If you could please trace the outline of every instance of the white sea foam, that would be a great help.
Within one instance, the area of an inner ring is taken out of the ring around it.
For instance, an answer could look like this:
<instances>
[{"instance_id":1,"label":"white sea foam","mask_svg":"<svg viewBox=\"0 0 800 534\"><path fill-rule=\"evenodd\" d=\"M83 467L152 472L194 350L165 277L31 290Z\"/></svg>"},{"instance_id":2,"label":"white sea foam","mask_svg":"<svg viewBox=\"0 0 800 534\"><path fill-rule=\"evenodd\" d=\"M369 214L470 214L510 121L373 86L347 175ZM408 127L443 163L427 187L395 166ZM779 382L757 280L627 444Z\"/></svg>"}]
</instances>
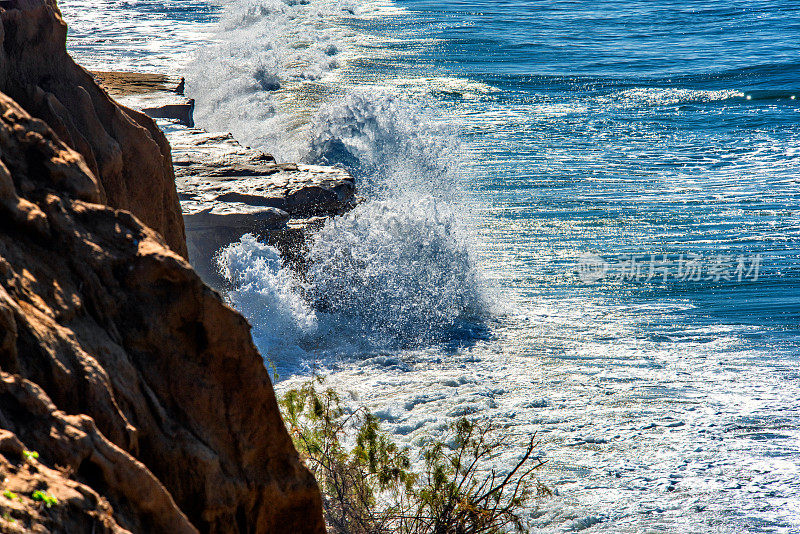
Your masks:
<instances>
[{"instance_id":1,"label":"white sea foam","mask_svg":"<svg viewBox=\"0 0 800 534\"><path fill-rule=\"evenodd\" d=\"M728 100L732 98L745 98L745 93L739 90L728 89L724 90L703 90L672 88L663 88L641 87L626 90L598 99L602 102L625 107L638 107L643 105L652 106L666 106L684 104L694 104Z\"/></svg>"},{"instance_id":2,"label":"white sea foam","mask_svg":"<svg viewBox=\"0 0 800 534\"><path fill-rule=\"evenodd\" d=\"M297 348L296 343L315 333L317 326L317 316L302 297L303 286L289 269L283 266L279 253L276 249L258 242L254 236L247 234L239 242L222 250L217 259L221 274L235 287L227 294L231 304L247 317L253 325L256 342L265 353L274 356L275 351L285 351Z\"/></svg>"},{"instance_id":3,"label":"white sea foam","mask_svg":"<svg viewBox=\"0 0 800 534\"><path fill-rule=\"evenodd\" d=\"M58 5L69 28L68 47L70 53L79 58L81 65L92 70L151 72L174 75L190 61L192 51L208 43L214 32L214 19L217 9L213 6L199 4L196 0L171 0L168 6L172 12L165 17L165 3L160 0L141 0L131 1L109 0L59 0Z\"/></svg>"},{"instance_id":4,"label":"white sea foam","mask_svg":"<svg viewBox=\"0 0 800 534\"><path fill-rule=\"evenodd\" d=\"M348 73L352 74L352 64L357 61L377 60L388 53L384 47L388 42L367 32L354 30L347 22L365 20L379 16L390 17L400 12L388 2L376 1L324 0L292 1L272 0L237 0L226 4L215 43L198 51L194 60L187 70L187 92L197 100L196 121L210 130L232 130L237 138L249 144L267 150L283 160L296 161L304 157L303 149L307 147L311 119L321 106L348 93Z\"/></svg>"},{"instance_id":5,"label":"white sea foam","mask_svg":"<svg viewBox=\"0 0 800 534\"><path fill-rule=\"evenodd\" d=\"M398 78L393 80L393 85L400 87L414 94L424 95L429 94L441 96L457 96L469 99L476 99L489 95L500 92L498 88L485 83L478 82L462 78L439 76L434 77Z\"/></svg>"}]
</instances>

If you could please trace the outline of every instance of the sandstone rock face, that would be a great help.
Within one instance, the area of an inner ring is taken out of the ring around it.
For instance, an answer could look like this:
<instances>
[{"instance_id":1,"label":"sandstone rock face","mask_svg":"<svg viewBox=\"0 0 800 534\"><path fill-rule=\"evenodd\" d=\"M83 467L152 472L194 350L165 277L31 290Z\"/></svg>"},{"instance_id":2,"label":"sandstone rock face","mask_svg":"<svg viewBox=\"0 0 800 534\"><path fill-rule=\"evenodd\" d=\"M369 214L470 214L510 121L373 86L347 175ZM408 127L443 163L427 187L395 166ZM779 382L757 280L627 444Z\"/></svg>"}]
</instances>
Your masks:
<instances>
[{"instance_id":1,"label":"sandstone rock face","mask_svg":"<svg viewBox=\"0 0 800 534\"><path fill-rule=\"evenodd\" d=\"M19 377L0 372L0 419L4 428L0 430L0 477L3 481L3 494L0 506L7 515L2 521L2 532L48 531L75 532L88 531L117 533L128 532L160 532L193 533L197 532L163 486L144 465L106 439L97 429L92 419L84 415L67 415L59 411L42 390L34 384ZM91 482L97 486L97 490L70 477L86 477L88 472L105 482L99 485L96 478ZM48 507L31 498L37 490L57 501ZM136 514L123 509L116 516L109 500L127 504ZM30 443L42 445L41 453L30 451ZM59 468L47 467L46 462Z\"/></svg>"},{"instance_id":2,"label":"sandstone rock face","mask_svg":"<svg viewBox=\"0 0 800 534\"><path fill-rule=\"evenodd\" d=\"M16 523L0 518L2 530L77 532L213 533L324 532L320 498L314 479L300 462L279 414L268 374L250 336L248 324L203 283L187 262L156 233L128 212L100 204L109 196L108 184L94 177L90 164L60 141L43 122L33 119L5 95L0 95L0 479L21 499L0 498L0 511ZM49 4L33 7L38 26L23 21L23 11L2 10L6 49L27 31L51 32L61 26L44 24L55 8ZM102 113L141 137L145 133L124 110ZM59 499L50 509L33 499L34 487ZM10 66L6 52L0 71L26 70L26 63ZM38 461L25 458L24 449L39 451ZM78 76L71 62L60 73ZM115 166L119 178L129 172ZM145 177L154 168L143 166Z\"/></svg>"},{"instance_id":3,"label":"sandstone rock face","mask_svg":"<svg viewBox=\"0 0 800 534\"><path fill-rule=\"evenodd\" d=\"M175 153L176 183L184 215L187 220L195 213L208 208L223 209L232 205L246 206L250 208L267 207L282 210L294 219L342 214L355 206L355 179L343 168L297 164L278 164L271 155L240 146L229 134L211 134L199 129L184 129L172 133L171 137Z\"/></svg>"},{"instance_id":4,"label":"sandstone rock face","mask_svg":"<svg viewBox=\"0 0 800 534\"><path fill-rule=\"evenodd\" d=\"M54 0L7 0L0 3L0 90L15 100L30 114L47 122L63 142L81 154L92 173L97 177L101 202L113 207L130 211L146 224L160 233L172 249L182 255L186 255L184 228L175 191L169 144L152 119L141 113L116 104L95 82L92 75L74 63L67 53L65 45L67 29Z\"/></svg>"}]
</instances>

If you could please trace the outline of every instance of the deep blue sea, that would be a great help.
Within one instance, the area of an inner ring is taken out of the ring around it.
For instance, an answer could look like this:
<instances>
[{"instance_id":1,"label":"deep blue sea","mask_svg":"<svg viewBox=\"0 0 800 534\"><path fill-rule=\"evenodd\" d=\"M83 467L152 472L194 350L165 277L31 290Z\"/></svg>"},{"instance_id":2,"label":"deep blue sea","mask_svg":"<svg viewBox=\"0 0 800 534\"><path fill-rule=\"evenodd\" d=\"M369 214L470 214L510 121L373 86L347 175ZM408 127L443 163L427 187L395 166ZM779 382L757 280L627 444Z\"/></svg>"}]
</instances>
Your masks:
<instances>
[{"instance_id":1,"label":"deep blue sea","mask_svg":"<svg viewBox=\"0 0 800 534\"><path fill-rule=\"evenodd\" d=\"M310 245L311 270L302 280L282 266L274 250L248 237L220 253L220 268L236 287L227 298L250 319L259 348L279 371L278 390L320 372L354 406L369 405L399 441L414 447L462 415L494 421L523 444L533 431L542 439L540 454L549 460L540 478L557 493L530 508L533 532L800 533L800 1L733 1L351 0L112 1L62 0L73 53L89 67L182 74L197 105L197 125L215 131L231 131L241 142L270 151L280 160L346 166L356 175L363 202L353 212L328 223ZM512 445L495 463L502 470L522 452Z\"/></svg>"}]
</instances>

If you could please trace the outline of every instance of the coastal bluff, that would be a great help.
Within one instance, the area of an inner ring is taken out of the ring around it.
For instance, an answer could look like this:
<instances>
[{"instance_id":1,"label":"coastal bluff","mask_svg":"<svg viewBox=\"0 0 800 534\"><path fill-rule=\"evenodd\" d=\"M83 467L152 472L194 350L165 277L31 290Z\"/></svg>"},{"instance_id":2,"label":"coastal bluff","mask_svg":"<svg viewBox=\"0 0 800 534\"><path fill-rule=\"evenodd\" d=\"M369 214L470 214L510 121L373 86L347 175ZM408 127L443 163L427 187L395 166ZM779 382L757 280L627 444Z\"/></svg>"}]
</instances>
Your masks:
<instances>
[{"instance_id":1,"label":"coastal bluff","mask_svg":"<svg viewBox=\"0 0 800 534\"><path fill-rule=\"evenodd\" d=\"M13 99L33 116L42 119L71 148L82 155L87 167L97 179L101 202L115 208L128 210L163 236L170 248L186 257L185 233L174 184L174 177L169 143L153 121L143 113L117 104L96 82L90 73L76 64L66 51L67 26L62 19L55 0L7 0L0 3L3 49L0 55L0 90Z\"/></svg>"},{"instance_id":2,"label":"coastal bluff","mask_svg":"<svg viewBox=\"0 0 800 534\"><path fill-rule=\"evenodd\" d=\"M151 118L119 105L65 52L66 27L53 0L9 0L0 2L0 244L0 532L229 533L324 532L320 493L312 476L300 460L281 419L268 373L251 337L249 324L202 281L189 264L169 145Z\"/></svg>"}]
</instances>

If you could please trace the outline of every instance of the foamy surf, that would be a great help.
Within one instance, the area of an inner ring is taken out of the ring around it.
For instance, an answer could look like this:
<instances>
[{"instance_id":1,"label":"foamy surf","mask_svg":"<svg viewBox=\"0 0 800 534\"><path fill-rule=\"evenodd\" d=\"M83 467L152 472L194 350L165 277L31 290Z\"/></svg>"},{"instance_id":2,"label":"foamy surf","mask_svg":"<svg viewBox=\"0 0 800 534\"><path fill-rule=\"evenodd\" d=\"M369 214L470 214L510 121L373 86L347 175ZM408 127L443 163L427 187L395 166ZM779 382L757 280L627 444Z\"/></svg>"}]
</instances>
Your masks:
<instances>
[{"instance_id":1,"label":"foamy surf","mask_svg":"<svg viewBox=\"0 0 800 534\"><path fill-rule=\"evenodd\" d=\"M253 236L249 234L242 237L240 241L225 248L218 253L217 261L221 275L229 282L232 288L226 295L231 304L249 319L254 329L254 338L265 355L272 355L276 352L290 351L299 348L296 344L316 334L318 323L316 314L303 297L304 287L293 271L283 265L279 252L274 248L261 243Z\"/></svg>"},{"instance_id":2,"label":"foamy surf","mask_svg":"<svg viewBox=\"0 0 800 534\"><path fill-rule=\"evenodd\" d=\"M82 65L90 70L153 73L176 75L191 61L193 52L208 45L214 36L220 5L215 2L210 3L193 0L171 0L168 4L155 0L138 0L134 2L111 0L65 0L57 3L69 28L68 45L71 53L79 57Z\"/></svg>"},{"instance_id":3,"label":"foamy surf","mask_svg":"<svg viewBox=\"0 0 800 534\"><path fill-rule=\"evenodd\" d=\"M249 238L228 247L220 256L224 276L233 284L232 302L254 322L256 338L265 340L263 348L266 354L282 339L291 347L302 347L297 359L309 358L309 354L381 351L482 336L482 321L488 308L485 288L471 250L478 242L467 226L465 210L453 208L463 196L459 186L465 167L456 125L442 118L426 100L403 89L407 82L388 84L367 76L366 65L387 56L391 40L359 28L361 23L381 17L398 17L404 12L385 3L315 0L300 3L264 0L232 3L225 8L220 27L225 39L199 54L191 70L190 93L198 99L197 123L214 128L229 127L247 143L275 154L280 159L345 166L356 176L362 203L347 215L331 220L311 240L302 285L278 263L264 260L265 247ZM441 78L432 83L473 91L492 91L487 87ZM287 320L275 319L276 309L286 313ZM248 268L246 257L259 264Z\"/></svg>"},{"instance_id":4,"label":"foamy surf","mask_svg":"<svg viewBox=\"0 0 800 534\"><path fill-rule=\"evenodd\" d=\"M348 356L449 342L468 343L485 334L484 321L489 308L482 280L458 221L450 208L431 198L405 198L365 202L347 215L329 221L311 240L307 269L301 279L282 265L276 251L248 236L224 249L218 258L221 272L234 288L229 295L232 304L250 319L266 356L296 347L303 348L297 355L297 369L307 364L303 359L324 354Z\"/></svg>"},{"instance_id":5,"label":"foamy surf","mask_svg":"<svg viewBox=\"0 0 800 534\"><path fill-rule=\"evenodd\" d=\"M302 149L308 145L309 124L317 111L337 97L344 97L358 82L349 80L359 76L359 67L363 62L378 61L390 56L387 40L367 31L357 30L358 24L379 17L393 17L403 12L388 2L372 1L323 0L288 2L280 0L240 0L226 4L218 27L219 37L211 46L198 50L187 72L187 92L197 99L196 117L198 122L213 130L232 130L236 137L249 144L266 150L285 161L297 161L305 156Z\"/></svg>"}]
</instances>

